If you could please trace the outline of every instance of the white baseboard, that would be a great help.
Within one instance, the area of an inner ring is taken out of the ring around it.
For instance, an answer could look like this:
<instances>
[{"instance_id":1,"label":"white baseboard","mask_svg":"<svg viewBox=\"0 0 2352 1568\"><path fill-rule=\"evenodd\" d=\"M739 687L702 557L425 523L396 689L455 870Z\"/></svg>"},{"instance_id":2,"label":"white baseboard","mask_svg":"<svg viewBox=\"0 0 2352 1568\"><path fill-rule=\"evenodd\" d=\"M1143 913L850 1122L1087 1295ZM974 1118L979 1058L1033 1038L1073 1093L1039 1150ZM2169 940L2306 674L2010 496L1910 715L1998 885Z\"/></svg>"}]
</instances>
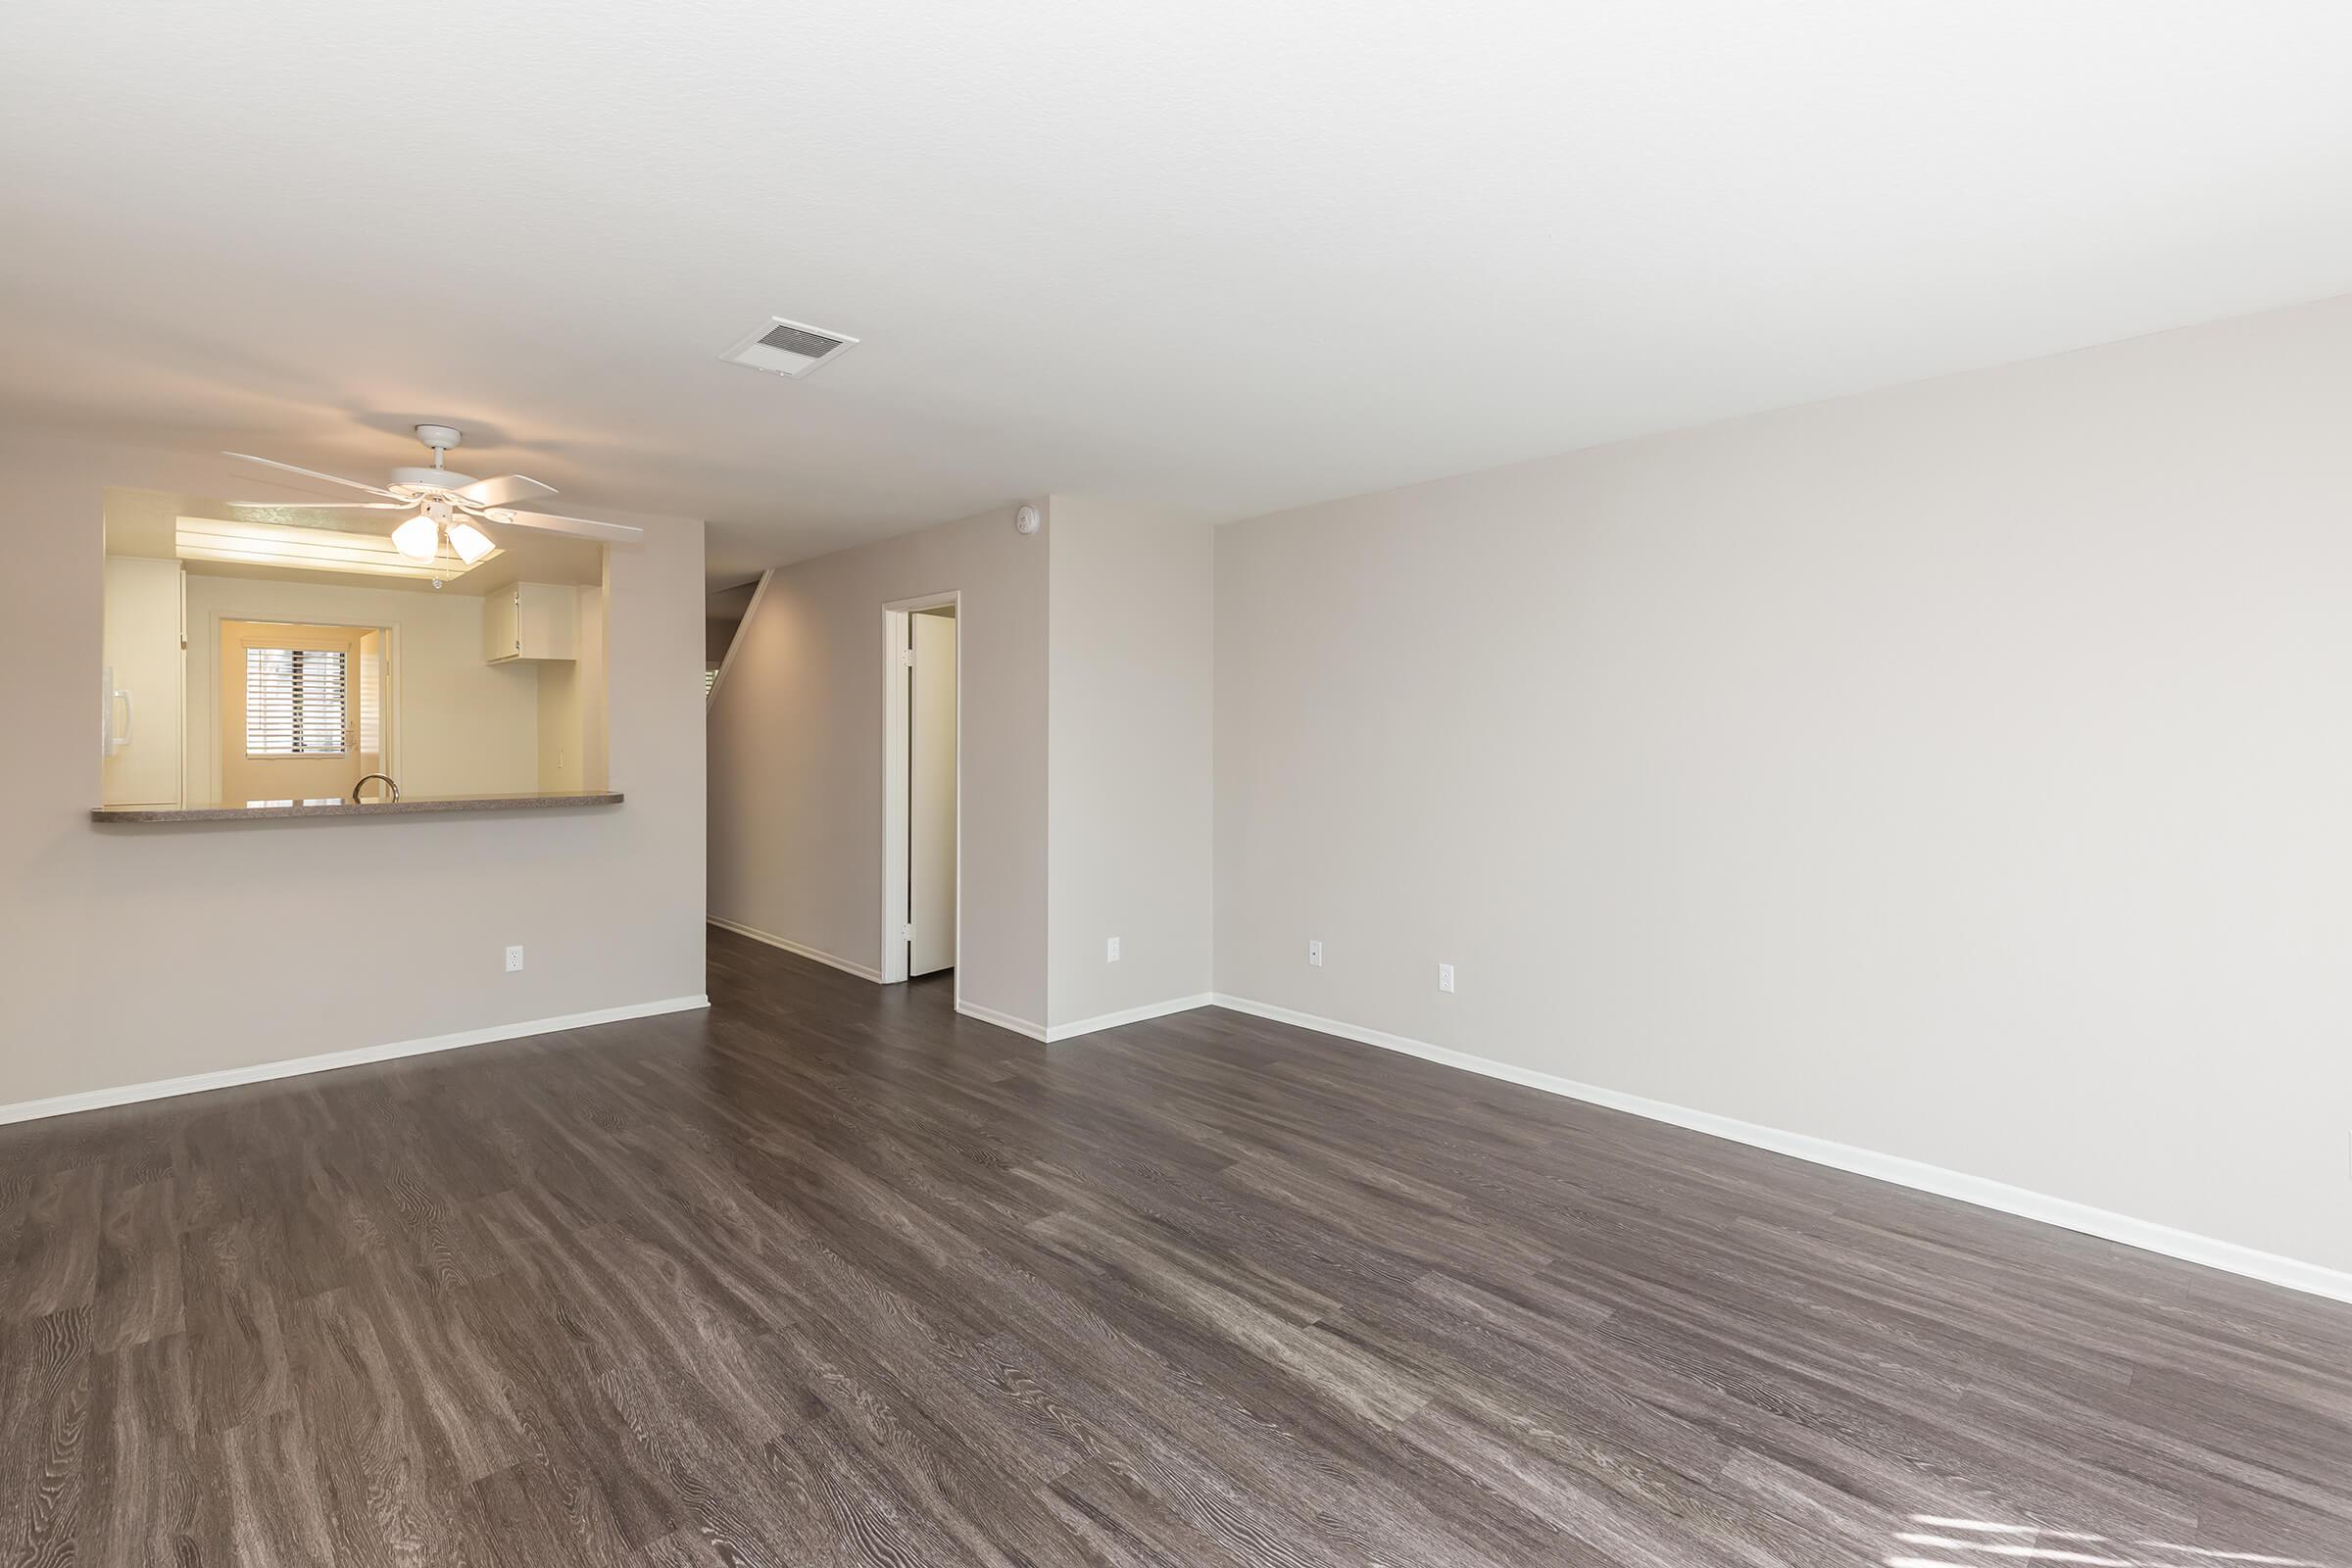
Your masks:
<instances>
[{"instance_id":1,"label":"white baseboard","mask_svg":"<svg viewBox=\"0 0 2352 1568\"><path fill-rule=\"evenodd\" d=\"M707 923L728 931L878 984L884 980L879 970L811 947L714 915L707 915Z\"/></svg>"},{"instance_id":2,"label":"white baseboard","mask_svg":"<svg viewBox=\"0 0 2352 1568\"><path fill-rule=\"evenodd\" d=\"M443 1035L257 1064L0 1105L0 1125L203 1092L496 1042L709 1006L708 996L696 995L499 1025Z\"/></svg>"},{"instance_id":3,"label":"white baseboard","mask_svg":"<svg viewBox=\"0 0 2352 1568\"><path fill-rule=\"evenodd\" d=\"M1047 1030L1035 1023L959 999L954 1004L956 1012L1041 1042L1047 1041Z\"/></svg>"},{"instance_id":4,"label":"white baseboard","mask_svg":"<svg viewBox=\"0 0 2352 1568\"><path fill-rule=\"evenodd\" d=\"M1045 1043L1056 1043L1126 1024L1149 1020L1211 1004L1216 999L1210 994L1203 994L1160 1002L1063 1024L1044 1026L960 1000L956 1003L956 1011Z\"/></svg>"},{"instance_id":5,"label":"white baseboard","mask_svg":"<svg viewBox=\"0 0 2352 1568\"><path fill-rule=\"evenodd\" d=\"M1567 1079L1417 1040L1220 993L1214 1005L1418 1057L1853 1173L2110 1240L2138 1249L2332 1299L2352 1302L2352 1274L1907 1158L1770 1127Z\"/></svg>"},{"instance_id":6,"label":"white baseboard","mask_svg":"<svg viewBox=\"0 0 2352 1568\"><path fill-rule=\"evenodd\" d=\"M1050 1024L1042 1036L1050 1044L1127 1024L1149 1020L1211 1004L1217 999L1211 994L1204 993L1152 1004L1062 1024Z\"/></svg>"}]
</instances>

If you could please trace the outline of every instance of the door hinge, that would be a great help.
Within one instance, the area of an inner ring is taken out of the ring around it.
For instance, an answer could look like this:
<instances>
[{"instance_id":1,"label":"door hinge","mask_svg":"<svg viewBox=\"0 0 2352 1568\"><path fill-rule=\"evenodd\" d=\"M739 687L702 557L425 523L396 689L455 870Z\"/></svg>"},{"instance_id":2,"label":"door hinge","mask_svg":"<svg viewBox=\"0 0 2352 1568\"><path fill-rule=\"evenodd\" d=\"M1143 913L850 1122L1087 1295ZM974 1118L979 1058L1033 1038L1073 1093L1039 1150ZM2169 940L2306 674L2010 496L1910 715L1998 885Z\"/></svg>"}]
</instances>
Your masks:
<instances>
[{"instance_id":1,"label":"door hinge","mask_svg":"<svg viewBox=\"0 0 2352 1568\"><path fill-rule=\"evenodd\" d=\"M901 935L901 940L910 943L914 940L914 927L910 924L902 926Z\"/></svg>"},{"instance_id":2,"label":"door hinge","mask_svg":"<svg viewBox=\"0 0 2352 1568\"><path fill-rule=\"evenodd\" d=\"M915 655L913 650L909 648L901 651L901 662L904 667L912 668L915 663Z\"/></svg>"}]
</instances>

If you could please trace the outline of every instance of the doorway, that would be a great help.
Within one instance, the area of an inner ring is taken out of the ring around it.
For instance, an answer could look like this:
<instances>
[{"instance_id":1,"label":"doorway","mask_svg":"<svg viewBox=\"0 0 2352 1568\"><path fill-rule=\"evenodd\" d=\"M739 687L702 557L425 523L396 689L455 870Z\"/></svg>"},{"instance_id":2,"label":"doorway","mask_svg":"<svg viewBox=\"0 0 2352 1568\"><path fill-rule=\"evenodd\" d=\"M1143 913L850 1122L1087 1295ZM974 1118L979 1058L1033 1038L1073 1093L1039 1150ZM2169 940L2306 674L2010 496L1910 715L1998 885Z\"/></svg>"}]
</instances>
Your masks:
<instances>
[{"instance_id":1,"label":"doorway","mask_svg":"<svg viewBox=\"0 0 2352 1568\"><path fill-rule=\"evenodd\" d=\"M389 771L386 636L379 627L221 619L217 689L210 705L219 717L220 798L226 801L346 799L364 776Z\"/></svg>"},{"instance_id":2,"label":"doorway","mask_svg":"<svg viewBox=\"0 0 2352 1568\"><path fill-rule=\"evenodd\" d=\"M960 595L949 593L885 606L885 799L886 803L884 981L894 983L955 969L960 934Z\"/></svg>"}]
</instances>

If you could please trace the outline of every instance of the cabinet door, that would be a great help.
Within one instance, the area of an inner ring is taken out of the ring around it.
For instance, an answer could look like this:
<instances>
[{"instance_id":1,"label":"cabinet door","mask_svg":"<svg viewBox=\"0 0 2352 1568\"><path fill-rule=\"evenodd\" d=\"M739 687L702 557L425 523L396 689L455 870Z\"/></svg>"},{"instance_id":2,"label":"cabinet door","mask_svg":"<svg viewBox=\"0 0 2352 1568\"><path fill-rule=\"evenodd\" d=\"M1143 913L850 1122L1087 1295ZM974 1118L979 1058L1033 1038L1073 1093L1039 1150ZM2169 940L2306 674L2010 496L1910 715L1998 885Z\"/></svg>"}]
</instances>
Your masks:
<instances>
[{"instance_id":1,"label":"cabinet door","mask_svg":"<svg viewBox=\"0 0 2352 1568\"><path fill-rule=\"evenodd\" d=\"M569 660L577 658L577 590L567 585L526 583L517 585L517 648L520 658L543 660Z\"/></svg>"},{"instance_id":2,"label":"cabinet door","mask_svg":"<svg viewBox=\"0 0 2352 1568\"><path fill-rule=\"evenodd\" d=\"M510 661L520 656L518 605L520 590L518 585L497 590L484 598L482 616L484 658L490 662Z\"/></svg>"}]
</instances>

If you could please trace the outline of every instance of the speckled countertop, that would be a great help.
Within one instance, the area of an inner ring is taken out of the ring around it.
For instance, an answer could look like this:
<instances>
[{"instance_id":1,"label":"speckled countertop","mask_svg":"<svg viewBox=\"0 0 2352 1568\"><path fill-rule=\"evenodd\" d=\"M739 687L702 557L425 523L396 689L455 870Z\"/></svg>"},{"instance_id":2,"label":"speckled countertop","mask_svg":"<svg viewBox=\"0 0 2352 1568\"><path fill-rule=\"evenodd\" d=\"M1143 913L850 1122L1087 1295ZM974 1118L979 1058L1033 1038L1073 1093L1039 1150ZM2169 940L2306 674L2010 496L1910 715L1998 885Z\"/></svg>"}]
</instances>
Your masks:
<instances>
[{"instance_id":1,"label":"speckled countertop","mask_svg":"<svg viewBox=\"0 0 2352 1568\"><path fill-rule=\"evenodd\" d=\"M354 804L346 799L281 800L176 807L103 807L92 809L91 820L103 823L177 823L273 820L290 818L370 816L447 812L560 808L620 804L624 798L620 792L576 792L409 798Z\"/></svg>"}]
</instances>

